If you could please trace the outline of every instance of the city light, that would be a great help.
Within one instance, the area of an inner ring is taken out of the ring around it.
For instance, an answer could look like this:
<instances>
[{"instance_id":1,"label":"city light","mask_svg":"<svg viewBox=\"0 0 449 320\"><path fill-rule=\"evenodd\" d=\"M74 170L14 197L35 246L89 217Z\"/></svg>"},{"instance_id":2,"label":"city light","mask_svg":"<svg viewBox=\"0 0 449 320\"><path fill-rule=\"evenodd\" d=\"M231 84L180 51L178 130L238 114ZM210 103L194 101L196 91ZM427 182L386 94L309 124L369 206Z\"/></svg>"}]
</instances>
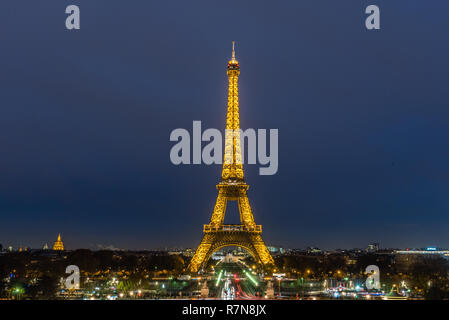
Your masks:
<instances>
[{"instance_id":1,"label":"city light","mask_svg":"<svg viewBox=\"0 0 449 320\"><path fill-rule=\"evenodd\" d=\"M258 286L258 282L245 270L244 271L245 274L255 286Z\"/></svg>"},{"instance_id":2,"label":"city light","mask_svg":"<svg viewBox=\"0 0 449 320\"><path fill-rule=\"evenodd\" d=\"M222 273L223 275L223 270L220 270L216 283L216 286L218 286L220 281L221 281Z\"/></svg>"}]
</instances>

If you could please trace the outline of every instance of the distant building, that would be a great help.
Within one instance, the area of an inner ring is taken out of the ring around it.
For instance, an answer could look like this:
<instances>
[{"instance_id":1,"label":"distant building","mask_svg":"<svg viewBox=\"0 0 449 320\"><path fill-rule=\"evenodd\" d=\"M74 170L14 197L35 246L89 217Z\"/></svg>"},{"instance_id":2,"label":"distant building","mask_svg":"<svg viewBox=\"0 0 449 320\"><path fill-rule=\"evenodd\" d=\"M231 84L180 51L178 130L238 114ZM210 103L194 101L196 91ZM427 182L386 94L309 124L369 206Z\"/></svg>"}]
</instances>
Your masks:
<instances>
[{"instance_id":1,"label":"distant building","mask_svg":"<svg viewBox=\"0 0 449 320\"><path fill-rule=\"evenodd\" d=\"M60 234L58 234L58 237L56 242L54 243L53 250L58 251L62 251L64 250L64 246L62 241L61 238Z\"/></svg>"},{"instance_id":2,"label":"distant building","mask_svg":"<svg viewBox=\"0 0 449 320\"><path fill-rule=\"evenodd\" d=\"M441 255L447 258L449 258L449 250L437 248L435 247L426 247L428 248L416 249L396 250L393 252L397 254L420 255Z\"/></svg>"},{"instance_id":3,"label":"distant building","mask_svg":"<svg viewBox=\"0 0 449 320\"><path fill-rule=\"evenodd\" d=\"M221 260L225 258L226 254L226 253L220 250L219 250L215 252L211 255L211 259L214 260Z\"/></svg>"},{"instance_id":4,"label":"distant building","mask_svg":"<svg viewBox=\"0 0 449 320\"><path fill-rule=\"evenodd\" d=\"M369 244L366 250L368 252L377 252L379 249L379 243L371 243L373 244Z\"/></svg>"},{"instance_id":5,"label":"distant building","mask_svg":"<svg viewBox=\"0 0 449 320\"><path fill-rule=\"evenodd\" d=\"M169 256L170 255L182 255L183 253L184 252L180 249L174 249L172 250L171 250L167 252Z\"/></svg>"},{"instance_id":6,"label":"distant building","mask_svg":"<svg viewBox=\"0 0 449 320\"><path fill-rule=\"evenodd\" d=\"M268 251L273 254L283 254L285 251L285 249L281 247L275 246L267 246Z\"/></svg>"},{"instance_id":7,"label":"distant building","mask_svg":"<svg viewBox=\"0 0 449 320\"><path fill-rule=\"evenodd\" d=\"M307 247L307 253L320 253L323 251L319 248L315 247Z\"/></svg>"},{"instance_id":8,"label":"distant building","mask_svg":"<svg viewBox=\"0 0 449 320\"><path fill-rule=\"evenodd\" d=\"M432 247L427 247L429 248L417 249L395 250L394 260L396 265L397 270L403 272L409 272L414 264L421 261L424 257L435 258L442 257L449 260L449 250L445 250Z\"/></svg>"},{"instance_id":9,"label":"distant building","mask_svg":"<svg viewBox=\"0 0 449 320\"><path fill-rule=\"evenodd\" d=\"M43 250L48 250L49 248L47 243L45 243L44 247L43 245Z\"/></svg>"},{"instance_id":10,"label":"distant building","mask_svg":"<svg viewBox=\"0 0 449 320\"><path fill-rule=\"evenodd\" d=\"M188 248L184 250L183 254L186 256L188 256L193 257L194 253L193 249L192 248Z\"/></svg>"}]
</instances>

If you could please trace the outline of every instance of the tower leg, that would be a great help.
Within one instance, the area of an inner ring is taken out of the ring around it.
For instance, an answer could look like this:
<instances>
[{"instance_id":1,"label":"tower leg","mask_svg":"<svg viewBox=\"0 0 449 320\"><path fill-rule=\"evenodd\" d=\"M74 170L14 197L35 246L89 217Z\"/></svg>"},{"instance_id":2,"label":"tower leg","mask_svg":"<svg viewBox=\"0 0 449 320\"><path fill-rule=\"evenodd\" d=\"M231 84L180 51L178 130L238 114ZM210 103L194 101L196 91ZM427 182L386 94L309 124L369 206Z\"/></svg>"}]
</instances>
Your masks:
<instances>
[{"instance_id":1,"label":"tower leg","mask_svg":"<svg viewBox=\"0 0 449 320\"><path fill-rule=\"evenodd\" d=\"M238 201L240 217L241 222L249 228L255 227L255 223L254 219L248 198L245 190L239 190L239 194Z\"/></svg>"},{"instance_id":2,"label":"tower leg","mask_svg":"<svg viewBox=\"0 0 449 320\"><path fill-rule=\"evenodd\" d=\"M252 243L255 248L260 259L262 263L265 267L274 266L274 261L263 240L260 234L256 234L256 235L251 236L251 239Z\"/></svg>"},{"instance_id":3,"label":"tower leg","mask_svg":"<svg viewBox=\"0 0 449 320\"><path fill-rule=\"evenodd\" d=\"M213 213L211 218L210 223L213 226L220 226L223 222L226 210L227 201L227 197L225 195L223 190L219 190L216 202Z\"/></svg>"},{"instance_id":4,"label":"tower leg","mask_svg":"<svg viewBox=\"0 0 449 320\"><path fill-rule=\"evenodd\" d=\"M189 271L194 273L198 272L200 268L205 261L205 259L209 252L215 237L210 234L204 234L203 238L194 255L188 267Z\"/></svg>"}]
</instances>

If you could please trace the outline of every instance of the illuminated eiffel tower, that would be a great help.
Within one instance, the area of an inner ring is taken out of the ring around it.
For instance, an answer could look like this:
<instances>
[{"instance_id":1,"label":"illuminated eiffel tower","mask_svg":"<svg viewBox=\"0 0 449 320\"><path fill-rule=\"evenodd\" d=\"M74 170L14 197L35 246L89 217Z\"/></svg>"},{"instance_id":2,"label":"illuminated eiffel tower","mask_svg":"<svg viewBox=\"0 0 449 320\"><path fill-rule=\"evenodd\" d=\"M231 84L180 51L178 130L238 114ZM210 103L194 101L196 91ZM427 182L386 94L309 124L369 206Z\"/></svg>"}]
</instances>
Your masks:
<instances>
[{"instance_id":1,"label":"illuminated eiffel tower","mask_svg":"<svg viewBox=\"0 0 449 320\"><path fill-rule=\"evenodd\" d=\"M240 69L239 64L235 57L234 41L233 43L232 58L229 62L227 68L227 73L229 81L225 141L225 151L221 182L217 185L218 195L210 223L203 226L204 236L189 265L189 271L196 272L207 262L213 253L223 247L236 246L246 249L254 258L258 262L267 268L274 266L274 262L261 236L262 226L255 223L247 195L249 185L245 183L242 160L240 138L238 80ZM223 224L227 204L230 200L238 202L241 224L227 225Z\"/></svg>"}]
</instances>

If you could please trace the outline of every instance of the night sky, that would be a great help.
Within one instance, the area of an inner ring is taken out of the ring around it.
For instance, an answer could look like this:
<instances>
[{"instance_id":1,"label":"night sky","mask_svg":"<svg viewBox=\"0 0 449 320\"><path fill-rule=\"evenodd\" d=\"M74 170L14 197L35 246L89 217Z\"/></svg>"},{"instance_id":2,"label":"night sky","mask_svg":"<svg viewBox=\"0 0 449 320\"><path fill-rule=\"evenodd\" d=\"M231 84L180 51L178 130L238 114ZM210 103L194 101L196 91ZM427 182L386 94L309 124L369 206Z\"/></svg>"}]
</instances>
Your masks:
<instances>
[{"instance_id":1,"label":"night sky","mask_svg":"<svg viewBox=\"0 0 449 320\"><path fill-rule=\"evenodd\" d=\"M225 128L227 84L226 65L231 55L231 41L236 40L241 72L239 83L242 128L279 128L279 172L273 176L258 176L259 165L245 165L246 179L250 186L248 193L257 224L263 224L263 237L267 244L299 248L317 246L325 249L363 247L372 242L380 242L381 247L449 247L449 18L448 0L354 1L317 0L285 1L85 1L24 1L2 0L0 12L0 244L41 248L44 243L52 245L59 231L68 249L101 245L132 249L197 246L202 236L202 225L208 223L214 206L221 169L221 165L173 165L170 161L170 132L177 127L192 130L192 120L201 120L204 128ZM381 11L381 31L366 31L364 10L368 4L378 4ZM81 6L81 31L70 31L65 28L65 7L71 3ZM228 210L227 222L236 222L237 213Z\"/></svg>"}]
</instances>

